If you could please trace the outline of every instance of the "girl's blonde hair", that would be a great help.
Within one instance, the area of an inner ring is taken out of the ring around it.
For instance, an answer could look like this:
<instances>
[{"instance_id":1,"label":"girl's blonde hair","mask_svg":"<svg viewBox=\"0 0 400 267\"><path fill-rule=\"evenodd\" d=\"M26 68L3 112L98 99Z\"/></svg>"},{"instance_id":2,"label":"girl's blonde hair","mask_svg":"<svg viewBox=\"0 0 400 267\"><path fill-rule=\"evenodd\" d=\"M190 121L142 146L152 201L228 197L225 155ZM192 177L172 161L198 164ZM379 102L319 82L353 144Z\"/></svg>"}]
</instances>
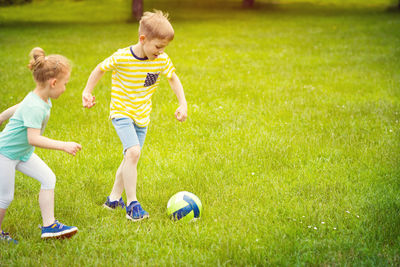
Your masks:
<instances>
[{"instance_id":1,"label":"girl's blonde hair","mask_svg":"<svg viewBox=\"0 0 400 267\"><path fill-rule=\"evenodd\" d=\"M164 13L158 10L154 10L154 12L145 12L141 19L139 23L139 35L143 35L150 39L150 40L155 38L162 39L166 39L170 41L174 39L174 31L172 26L168 18L169 17L168 13Z\"/></svg>"},{"instance_id":2,"label":"girl's blonde hair","mask_svg":"<svg viewBox=\"0 0 400 267\"><path fill-rule=\"evenodd\" d=\"M41 47L36 47L31 50L30 55L30 61L28 67L32 72L34 78L37 83L43 83L52 78L57 78L61 76L65 75L70 72L71 68L70 64L67 58L63 56L59 55L50 55L46 56L44 51Z\"/></svg>"}]
</instances>

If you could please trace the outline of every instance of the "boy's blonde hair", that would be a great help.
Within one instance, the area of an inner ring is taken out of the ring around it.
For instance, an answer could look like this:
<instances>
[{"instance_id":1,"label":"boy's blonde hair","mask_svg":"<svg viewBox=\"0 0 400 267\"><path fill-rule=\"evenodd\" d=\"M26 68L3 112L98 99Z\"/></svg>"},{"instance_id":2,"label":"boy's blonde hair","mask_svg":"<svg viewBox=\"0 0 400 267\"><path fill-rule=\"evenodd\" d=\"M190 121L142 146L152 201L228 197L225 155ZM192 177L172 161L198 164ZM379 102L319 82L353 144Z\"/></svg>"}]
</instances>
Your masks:
<instances>
[{"instance_id":1,"label":"boy's blonde hair","mask_svg":"<svg viewBox=\"0 0 400 267\"><path fill-rule=\"evenodd\" d=\"M139 35L143 35L150 39L150 40L156 38L164 40L165 39L172 41L174 37L174 31L172 26L168 19L168 13L164 13L158 10L154 10L154 12L145 12L141 19L139 23Z\"/></svg>"},{"instance_id":2,"label":"boy's blonde hair","mask_svg":"<svg viewBox=\"0 0 400 267\"><path fill-rule=\"evenodd\" d=\"M44 51L41 47L36 47L31 50L30 55L31 60L27 67L32 71L34 79L37 83L43 83L52 78L57 78L70 72L71 68L70 64L67 58L63 56L59 55L52 55L46 56Z\"/></svg>"}]
</instances>

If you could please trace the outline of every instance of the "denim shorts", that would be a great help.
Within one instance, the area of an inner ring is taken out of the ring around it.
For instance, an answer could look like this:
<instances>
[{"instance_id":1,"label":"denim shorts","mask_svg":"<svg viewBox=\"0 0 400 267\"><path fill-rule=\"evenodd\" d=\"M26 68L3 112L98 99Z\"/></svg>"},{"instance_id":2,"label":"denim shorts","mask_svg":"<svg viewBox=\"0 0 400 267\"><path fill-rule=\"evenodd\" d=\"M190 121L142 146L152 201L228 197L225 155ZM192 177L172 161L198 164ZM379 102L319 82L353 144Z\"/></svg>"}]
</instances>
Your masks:
<instances>
[{"instance_id":1,"label":"denim shorts","mask_svg":"<svg viewBox=\"0 0 400 267\"><path fill-rule=\"evenodd\" d=\"M138 145L142 148L144 143L147 131L147 127L140 127L136 125L132 119L127 117L117 118L112 119L112 123L123 145L123 153L125 154L126 150L131 147Z\"/></svg>"}]
</instances>

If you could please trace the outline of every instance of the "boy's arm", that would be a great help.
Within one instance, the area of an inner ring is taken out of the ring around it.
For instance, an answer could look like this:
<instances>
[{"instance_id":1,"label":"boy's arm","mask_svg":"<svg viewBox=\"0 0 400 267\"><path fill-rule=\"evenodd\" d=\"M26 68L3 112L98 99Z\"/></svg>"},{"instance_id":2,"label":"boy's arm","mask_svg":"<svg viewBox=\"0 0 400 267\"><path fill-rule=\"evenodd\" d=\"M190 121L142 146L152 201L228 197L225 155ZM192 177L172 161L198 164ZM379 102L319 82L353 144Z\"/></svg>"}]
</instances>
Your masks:
<instances>
[{"instance_id":1,"label":"boy's arm","mask_svg":"<svg viewBox=\"0 0 400 267\"><path fill-rule=\"evenodd\" d=\"M90 108L96 104L95 102L95 98L92 94L92 92L94 88L100 79L101 79L105 72L101 71L100 64L96 66L96 67L92 72L89 77L85 88L82 94L82 103L84 107L89 108Z\"/></svg>"},{"instance_id":2,"label":"boy's arm","mask_svg":"<svg viewBox=\"0 0 400 267\"><path fill-rule=\"evenodd\" d=\"M28 128L27 131L28 143L33 146L48 149L60 150L68 153L74 156L75 156L78 151L82 148L80 144L73 142L66 142L50 139L40 135L41 130L40 129L32 128Z\"/></svg>"},{"instance_id":3,"label":"boy's arm","mask_svg":"<svg viewBox=\"0 0 400 267\"><path fill-rule=\"evenodd\" d=\"M175 114L176 119L182 122L186 120L187 116L187 104L184 93L183 87L178 76L177 76L175 72L174 72L171 77L168 81L171 87L178 99L179 103L179 107L176 109Z\"/></svg>"},{"instance_id":4,"label":"boy's arm","mask_svg":"<svg viewBox=\"0 0 400 267\"><path fill-rule=\"evenodd\" d=\"M7 109L0 114L0 125L7 120L12 117L12 116L15 112L19 105L20 104L17 104Z\"/></svg>"}]
</instances>

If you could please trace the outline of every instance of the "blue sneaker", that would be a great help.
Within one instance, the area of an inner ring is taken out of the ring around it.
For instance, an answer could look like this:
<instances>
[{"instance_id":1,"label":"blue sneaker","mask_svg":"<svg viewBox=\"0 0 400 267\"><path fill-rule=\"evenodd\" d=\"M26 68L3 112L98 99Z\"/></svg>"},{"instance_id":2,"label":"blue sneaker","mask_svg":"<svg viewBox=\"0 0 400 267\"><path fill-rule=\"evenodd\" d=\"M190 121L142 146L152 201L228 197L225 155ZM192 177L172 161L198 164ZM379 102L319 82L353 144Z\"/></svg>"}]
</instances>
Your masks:
<instances>
[{"instance_id":1,"label":"blue sneaker","mask_svg":"<svg viewBox=\"0 0 400 267\"><path fill-rule=\"evenodd\" d=\"M125 208L125 204L122 198L122 197L118 200L120 201L115 200L117 201L110 201L110 199L108 195L106 202L102 205L106 208L114 210L115 209L118 207Z\"/></svg>"},{"instance_id":2,"label":"blue sneaker","mask_svg":"<svg viewBox=\"0 0 400 267\"><path fill-rule=\"evenodd\" d=\"M56 220L52 225L45 227L41 227L42 233L41 237L42 239L55 238L68 238L72 236L77 233L78 229L77 227L73 226L67 226L62 224Z\"/></svg>"},{"instance_id":3,"label":"blue sneaker","mask_svg":"<svg viewBox=\"0 0 400 267\"><path fill-rule=\"evenodd\" d=\"M149 217L149 213L144 210L141 206L141 204L137 201L132 201L126 208L126 218L133 221L139 221Z\"/></svg>"},{"instance_id":4,"label":"blue sneaker","mask_svg":"<svg viewBox=\"0 0 400 267\"><path fill-rule=\"evenodd\" d=\"M16 244L18 244L18 241L12 238L11 237L9 234L10 233L6 233L2 231L1 232L0 237L0 241L5 242Z\"/></svg>"}]
</instances>

